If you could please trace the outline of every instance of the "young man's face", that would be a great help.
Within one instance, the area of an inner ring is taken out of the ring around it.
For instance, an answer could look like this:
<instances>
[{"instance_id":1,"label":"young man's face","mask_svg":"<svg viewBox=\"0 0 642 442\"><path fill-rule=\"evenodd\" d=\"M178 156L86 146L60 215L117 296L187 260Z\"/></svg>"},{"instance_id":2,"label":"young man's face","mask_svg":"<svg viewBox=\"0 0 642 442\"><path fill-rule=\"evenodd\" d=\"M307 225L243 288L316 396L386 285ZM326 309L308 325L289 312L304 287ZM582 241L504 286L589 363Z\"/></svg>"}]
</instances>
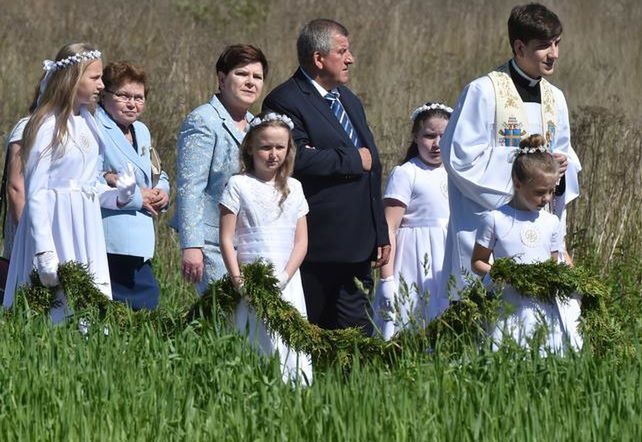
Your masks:
<instances>
[{"instance_id":1,"label":"young man's face","mask_svg":"<svg viewBox=\"0 0 642 442\"><path fill-rule=\"evenodd\" d=\"M525 43L519 40L514 41L515 57L516 61L520 68L528 75L534 78L553 75L554 69L554 65L559 56L559 45L562 37L558 37L548 40L533 39Z\"/></svg>"}]
</instances>

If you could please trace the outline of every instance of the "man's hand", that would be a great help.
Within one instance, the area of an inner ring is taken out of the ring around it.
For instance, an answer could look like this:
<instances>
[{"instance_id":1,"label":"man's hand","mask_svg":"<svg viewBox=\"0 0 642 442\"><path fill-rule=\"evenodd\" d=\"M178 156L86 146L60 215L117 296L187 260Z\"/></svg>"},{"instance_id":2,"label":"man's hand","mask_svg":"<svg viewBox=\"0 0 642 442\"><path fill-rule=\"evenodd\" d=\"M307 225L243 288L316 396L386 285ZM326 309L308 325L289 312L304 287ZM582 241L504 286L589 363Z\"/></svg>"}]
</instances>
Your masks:
<instances>
[{"instance_id":1,"label":"man's hand","mask_svg":"<svg viewBox=\"0 0 642 442\"><path fill-rule=\"evenodd\" d=\"M553 152L553 157L556 161L558 164L559 168L558 170L560 179L562 177L563 177L568 167L568 162L567 157L565 154L558 152Z\"/></svg>"},{"instance_id":2,"label":"man's hand","mask_svg":"<svg viewBox=\"0 0 642 442\"><path fill-rule=\"evenodd\" d=\"M358 149L361 158L363 171L370 171L372 166L372 158L369 149L366 147L362 147Z\"/></svg>"},{"instance_id":3,"label":"man's hand","mask_svg":"<svg viewBox=\"0 0 642 442\"><path fill-rule=\"evenodd\" d=\"M185 280L189 282L196 283L200 282L203 277L204 267L204 256L201 248L186 248L182 250L182 273Z\"/></svg>"},{"instance_id":4,"label":"man's hand","mask_svg":"<svg viewBox=\"0 0 642 442\"><path fill-rule=\"evenodd\" d=\"M377 247L377 259L374 263L373 267L376 268L382 267L382 266L387 264L389 260L390 256L391 246L389 245L385 245L383 246Z\"/></svg>"}]
</instances>

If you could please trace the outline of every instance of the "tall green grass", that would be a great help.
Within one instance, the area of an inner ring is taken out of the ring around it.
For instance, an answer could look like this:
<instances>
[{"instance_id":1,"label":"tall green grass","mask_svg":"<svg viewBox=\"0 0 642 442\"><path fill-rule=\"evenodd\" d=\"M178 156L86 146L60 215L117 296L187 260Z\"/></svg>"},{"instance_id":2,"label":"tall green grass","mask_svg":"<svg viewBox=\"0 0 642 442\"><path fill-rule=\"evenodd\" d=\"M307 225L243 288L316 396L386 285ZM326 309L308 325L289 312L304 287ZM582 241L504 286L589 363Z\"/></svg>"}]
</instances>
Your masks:
<instances>
[{"instance_id":1,"label":"tall green grass","mask_svg":"<svg viewBox=\"0 0 642 442\"><path fill-rule=\"evenodd\" d=\"M472 352L455 361L419 354L406 356L393 371L377 365L356 366L350 373L336 371L316 372L314 385L307 389L292 389L281 382L276 361L260 360L243 340L224 332L190 327L173 337L161 338L151 325L135 334L112 326L107 337L98 325L84 338L72 323L67 327L52 328L43 318L3 317L0 321L0 383L0 432L6 440L396 440L638 440L642 435L641 409L642 399L640 359L619 366L584 354L564 359L539 357L518 353L479 354Z\"/></svg>"}]
</instances>

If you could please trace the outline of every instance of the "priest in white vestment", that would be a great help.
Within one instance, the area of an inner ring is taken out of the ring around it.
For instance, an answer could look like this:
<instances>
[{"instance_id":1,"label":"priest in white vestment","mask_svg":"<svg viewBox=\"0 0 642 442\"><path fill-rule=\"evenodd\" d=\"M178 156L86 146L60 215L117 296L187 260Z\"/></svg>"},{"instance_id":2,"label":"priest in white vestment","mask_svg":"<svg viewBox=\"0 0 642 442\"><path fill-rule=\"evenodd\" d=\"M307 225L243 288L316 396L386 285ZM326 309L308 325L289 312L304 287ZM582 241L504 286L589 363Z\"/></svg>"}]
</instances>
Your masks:
<instances>
[{"instance_id":1,"label":"priest in white vestment","mask_svg":"<svg viewBox=\"0 0 642 442\"><path fill-rule=\"evenodd\" d=\"M547 145L560 165L560 180L551 209L561 220L562 235L565 234L565 206L579 195L577 174L581 169L579 160L571 145L568 110L563 93L544 78L552 74L559 54L562 26L555 14L541 5L531 4L514 8L508 23L510 39L514 57L505 64L468 84L462 92L440 144L443 161L448 173L450 217L443 272L441 300L442 312L451 300L457 300L459 292L467 283L467 278L475 277L471 270L471 256L475 241L475 236L482 212L500 207L511 199L513 192L511 171L514 153L523 137L533 134L543 134L547 140ZM579 316L579 306L574 306L573 318Z\"/></svg>"}]
</instances>

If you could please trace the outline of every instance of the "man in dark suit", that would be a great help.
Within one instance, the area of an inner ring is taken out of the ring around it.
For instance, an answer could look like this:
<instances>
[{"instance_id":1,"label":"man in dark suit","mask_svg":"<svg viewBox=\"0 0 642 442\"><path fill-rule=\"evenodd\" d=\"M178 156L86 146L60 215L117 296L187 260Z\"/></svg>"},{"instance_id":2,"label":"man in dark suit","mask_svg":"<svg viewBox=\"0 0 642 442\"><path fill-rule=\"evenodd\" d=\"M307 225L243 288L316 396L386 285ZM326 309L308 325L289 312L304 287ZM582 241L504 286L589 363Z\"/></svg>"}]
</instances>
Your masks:
<instances>
[{"instance_id":1,"label":"man in dark suit","mask_svg":"<svg viewBox=\"0 0 642 442\"><path fill-rule=\"evenodd\" d=\"M388 234L381 198L381 167L376 146L360 100L345 85L349 78L349 68L353 61L346 28L335 21L316 18L302 29L297 41L297 52L300 66L291 78L273 90L265 99L263 108L287 115L294 121L293 134L297 147L294 176L301 181L310 207L308 218L308 253L301 267L301 272L309 321L328 329L360 327L367 336L372 333L370 303L364 290L372 289L371 260L376 268L387 262L390 250Z\"/></svg>"}]
</instances>

